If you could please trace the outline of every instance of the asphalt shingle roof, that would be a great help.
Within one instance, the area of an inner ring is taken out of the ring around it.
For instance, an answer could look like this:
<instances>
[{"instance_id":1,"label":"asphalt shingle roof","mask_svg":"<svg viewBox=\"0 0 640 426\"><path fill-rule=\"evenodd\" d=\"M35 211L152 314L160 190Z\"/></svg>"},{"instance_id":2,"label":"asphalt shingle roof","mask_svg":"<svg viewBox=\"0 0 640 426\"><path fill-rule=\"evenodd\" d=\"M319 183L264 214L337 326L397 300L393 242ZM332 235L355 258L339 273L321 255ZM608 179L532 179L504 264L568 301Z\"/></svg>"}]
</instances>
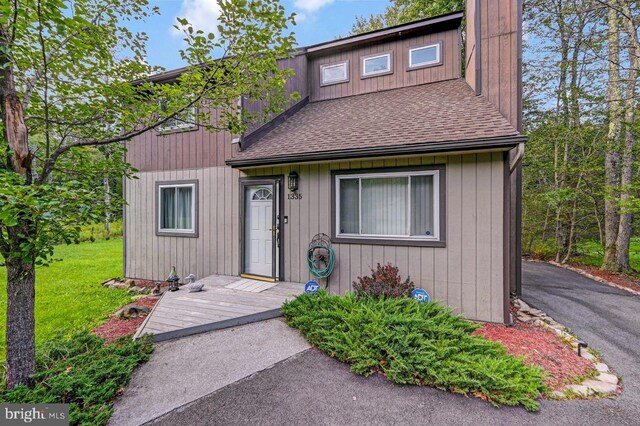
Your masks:
<instances>
[{"instance_id":1,"label":"asphalt shingle roof","mask_svg":"<svg viewBox=\"0 0 640 426\"><path fill-rule=\"evenodd\" d=\"M244 160L276 157L285 155L343 151L366 148L393 147L438 142L484 140L520 135L517 131L488 100L481 96L477 96L463 79L457 79L433 83L310 103L249 146L235 156L234 160Z\"/></svg>"}]
</instances>

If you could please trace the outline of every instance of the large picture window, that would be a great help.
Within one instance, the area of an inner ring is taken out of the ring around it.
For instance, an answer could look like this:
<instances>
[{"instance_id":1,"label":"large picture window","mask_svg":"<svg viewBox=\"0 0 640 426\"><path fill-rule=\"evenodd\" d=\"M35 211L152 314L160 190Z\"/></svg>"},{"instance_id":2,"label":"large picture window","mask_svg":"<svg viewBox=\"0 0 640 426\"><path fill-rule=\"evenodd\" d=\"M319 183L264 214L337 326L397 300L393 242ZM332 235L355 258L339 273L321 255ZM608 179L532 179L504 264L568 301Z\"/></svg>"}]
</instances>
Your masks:
<instances>
[{"instance_id":1,"label":"large picture window","mask_svg":"<svg viewBox=\"0 0 640 426\"><path fill-rule=\"evenodd\" d=\"M441 170L436 170L378 173L344 174L335 175L336 216L335 221L335 234L337 238L440 241L440 177Z\"/></svg>"},{"instance_id":2,"label":"large picture window","mask_svg":"<svg viewBox=\"0 0 640 426\"><path fill-rule=\"evenodd\" d=\"M178 234L195 235L197 231L197 214L196 216L197 184L194 180L189 182L171 183L161 183L157 185L158 191L158 234L174 235Z\"/></svg>"}]
</instances>

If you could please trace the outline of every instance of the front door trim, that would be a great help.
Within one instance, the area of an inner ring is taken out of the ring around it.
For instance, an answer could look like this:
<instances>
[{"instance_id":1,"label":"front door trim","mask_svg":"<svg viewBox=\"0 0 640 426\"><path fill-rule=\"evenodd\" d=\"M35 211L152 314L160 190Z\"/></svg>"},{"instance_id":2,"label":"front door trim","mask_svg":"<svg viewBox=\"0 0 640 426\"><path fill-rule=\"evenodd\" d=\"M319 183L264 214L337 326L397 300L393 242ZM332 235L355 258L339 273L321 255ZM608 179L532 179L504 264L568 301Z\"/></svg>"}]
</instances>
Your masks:
<instances>
[{"instance_id":1,"label":"front door trim","mask_svg":"<svg viewBox=\"0 0 640 426\"><path fill-rule=\"evenodd\" d=\"M284 199L283 195L284 175L276 175L274 176L244 177L239 179L240 187L240 268L240 275L249 278L253 278L284 281L284 224L282 219L284 214ZM245 216L246 212L245 197L245 191L247 186L254 186L257 185L273 185L274 202L273 203L273 226L277 226L276 236L273 240L273 246L272 255L275 259L277 253L278 266L276 269L276 263L274 258L272 262L272 277L267 277L257 276L253 274L246 273L245 268Z\"/></svg>"}]
</instances>

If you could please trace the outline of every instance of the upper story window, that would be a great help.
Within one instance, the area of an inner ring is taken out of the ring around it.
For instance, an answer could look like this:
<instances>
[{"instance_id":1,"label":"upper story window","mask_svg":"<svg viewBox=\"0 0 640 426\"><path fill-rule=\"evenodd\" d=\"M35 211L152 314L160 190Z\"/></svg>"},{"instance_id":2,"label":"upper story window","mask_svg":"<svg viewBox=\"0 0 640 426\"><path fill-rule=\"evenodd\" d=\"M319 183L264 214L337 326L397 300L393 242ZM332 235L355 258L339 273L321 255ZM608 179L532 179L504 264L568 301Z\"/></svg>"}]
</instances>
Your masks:
<instances>
[{"instance_id":1,"label":"upper story window","mask_svg":"<svg viewBox=\"0 0 640 426\"><path fill-rule=\"evenodd\" d=\"M334 64L320 65L320 74L321 86L347 82L349 81L349 61L348 60Z\"/></svg>"},{"instance_id":2,"label":"upper story window","mask_svg":"<svg viewBox=\"0 0 640 426\"><path fill-rule=\"evenodd\" d=\"M175 131L192 130L197 128L196 119L197 121L197 109L194 105L194 107L188 108L173 117L158 127L158 131L161 133L166 133Z\"/></svg>"},{"instance_id":3,"label":"upper story window","mask_svg":"<svg viewBox=\"0 0 640 426\"><path fill-rule=\"evenodd\" d=\"M393 72L392 61L392 52L385 52L387 53L377 54L362 57L361 72L361 77L363 78L381 75L390 74Z\"/></svg>"},{"instance_id":4,"label":"upper story window","mask_svg":"<svg viewBox=\"0 0 640 426\"><path fill-rule=\"evenodd\" d=\"M408 55L409 59L408 70L413 69L431 66L440 65L442 62L442 42L411 48L409 48Z\"/></svg>"},{"instance_id":5,"label":"upper story window","mask_svg":"<svg viewBox=\"0 0 640 426\"><path fill-rule=\"evenodd\" d=\"M163 182L157 184L158 220L158 235L185 236L197 236L197 181L186 181L182 182Z\"/></svg>"}]
</instances>

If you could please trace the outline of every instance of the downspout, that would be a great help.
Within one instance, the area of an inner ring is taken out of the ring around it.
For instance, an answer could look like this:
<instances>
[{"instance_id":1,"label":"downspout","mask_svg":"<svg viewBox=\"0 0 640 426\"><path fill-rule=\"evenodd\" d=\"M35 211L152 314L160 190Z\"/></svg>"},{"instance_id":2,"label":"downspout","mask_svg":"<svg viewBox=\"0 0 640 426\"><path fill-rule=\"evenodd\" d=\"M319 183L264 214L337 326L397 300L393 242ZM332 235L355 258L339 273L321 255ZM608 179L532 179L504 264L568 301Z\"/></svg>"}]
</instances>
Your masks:
<instances>
[{"instance_id":1,"label":"downspout","mask_svg":"<svg viewBox=\"0 0 640 426\"><path fill-rule=\"evenodd\" d=\"M513 173L518 166L521 162L523 158L525 150L525 144L523 143L519 143L517 147L514 149L516 150L515 154L510 160L510 173Z\"/></svg>"}]
</instances>

